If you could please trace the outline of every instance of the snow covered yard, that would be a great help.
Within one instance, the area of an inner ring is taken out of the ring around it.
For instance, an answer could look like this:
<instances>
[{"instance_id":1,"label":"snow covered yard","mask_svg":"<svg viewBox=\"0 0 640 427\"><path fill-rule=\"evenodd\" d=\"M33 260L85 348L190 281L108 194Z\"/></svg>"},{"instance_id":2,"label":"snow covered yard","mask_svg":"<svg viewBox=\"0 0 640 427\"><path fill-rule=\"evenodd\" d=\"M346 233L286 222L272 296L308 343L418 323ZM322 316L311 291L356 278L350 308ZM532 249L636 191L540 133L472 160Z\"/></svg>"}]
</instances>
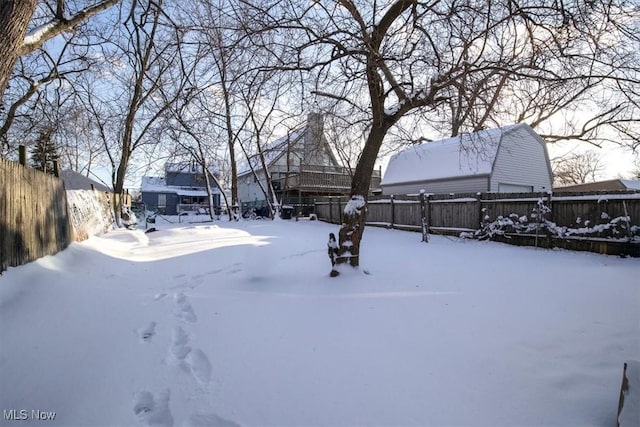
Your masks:
<instances>
[{"instance_id":1,"label":"snow covered yard","mask_svg":"<svg viewBox=\"0 0 640 427\"><path fill-rule=\"evenodd\" d=\"M362 267L370 272L329 277L330 264L325 249L328 233L337 231L337 226L307 221L249 221L235 224L219 221L212 224L158 224L156 233L120 230L72 246L60 254L5 272L0 278L0 407L3 411L2 425L124 426L129 425L192 426L344 426L365 425L420 426L615 426L623 361L640 358L640 260L436 237L424 245L417 233L368 228L364 233ZM53 421L44 423L33 418L32 409L56 413Z\"/></svg>"}]
</instances>

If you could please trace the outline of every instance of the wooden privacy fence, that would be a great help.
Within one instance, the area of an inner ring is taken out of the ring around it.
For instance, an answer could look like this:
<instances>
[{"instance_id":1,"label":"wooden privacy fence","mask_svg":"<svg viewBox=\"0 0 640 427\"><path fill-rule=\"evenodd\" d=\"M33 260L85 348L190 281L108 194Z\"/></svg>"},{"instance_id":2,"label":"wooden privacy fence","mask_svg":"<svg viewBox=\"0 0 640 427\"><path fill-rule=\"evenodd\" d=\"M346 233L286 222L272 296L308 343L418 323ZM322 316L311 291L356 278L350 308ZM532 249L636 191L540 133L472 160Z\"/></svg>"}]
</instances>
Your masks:
<instances>
[{"instance_id":1,"label":"wooden privacy fence","mask_svg":"<svg viewBox=\"0 0 640 427\"><path fill-rule=\"evenodd\" d=\"M10 266L18 266L48 255L54 254L68 246L71 241L71 231L67 209L67 203L63 182L59 178L0 158L0 273Z\"/></svg>"},{"instance_id":2,"label":"wooden privacy fence","mask_svg":"<svg viewBox=\"0 0 640 427\"><path fill-rule=\"evenodd\" d=\"M392 228L419 231L423 230L423 220L429 233L473 236L492 239L516 244L549 247L561 247L605 253L640 255L640 192L611 192L607 193L563 193L555 195L548 193L488 193L380 196L370 197L365 224ZM341 224L346 198L332 197L315 200L315 212L320 220Z\"/></svg>"}]
</instances>

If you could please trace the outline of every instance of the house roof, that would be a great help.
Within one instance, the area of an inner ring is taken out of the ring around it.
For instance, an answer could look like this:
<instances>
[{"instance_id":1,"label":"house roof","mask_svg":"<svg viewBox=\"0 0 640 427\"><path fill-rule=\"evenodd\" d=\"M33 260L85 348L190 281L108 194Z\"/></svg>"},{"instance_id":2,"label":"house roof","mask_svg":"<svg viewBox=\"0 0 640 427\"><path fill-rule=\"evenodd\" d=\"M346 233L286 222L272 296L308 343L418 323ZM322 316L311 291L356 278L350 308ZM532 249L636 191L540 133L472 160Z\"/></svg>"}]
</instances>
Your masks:
<instances>
[{"instance_id":1,"label":"house roof","mask_svg":"<svg viewBox=\"0 0 640 427\"><path fill-rule=\"evenodd\" d=\"M559 192L572 192L595 191L616 191L633 190L640 191L640 180L613 179L607 180L582 184L571 185L562 187L554 188L554 191Z\"/></svg>"},{"instance_id":2,"label":"house roof","mask_svg":"<svg viewBox=\"0 0 640 427\"><path fill-rule=\"evenodd\" d=\"M385 172L381 185L386 185L431 180L489 175L492 171L493 165L500 145L505 135L517 129L524 127L533 133L532 129L526 124L516 124L499 128L486 130L413 146L392 156Z\"/></svg>"},{"instance_id":3,"label":"house roof","mask_svg":"<svg viewBox=\"0 0 640 427\"><path fill-rule=\"evenodd\" d=\"M69 170L60 171L59 176L63 181L65 185L65 190L90 190L92 184L96 190L104 192L112 192L111 188L106 185L89 178L75 171Z\"/></svg>"},{"instance_id":4,"label":"house roof","mask_svg":"<svg viewBox=\"0 0 640 427\"><path fill-rule=\"evenodd\" d=\"M337 165L339 163L327 141L324 135L324 116L320 113L312 112L307 115L306 123L290 132L286 135L271 142L262 145L262 150L267 167L271 166L279 159L286 154L288 148L294 148L299 149L300 145L304 145L303 162L314 161L306 157L312 152L318 153L318 150L324 150L331 159L333 164ZM250 155L249 161L238 162L238 176L246 175L253 170L261 170L262 167L259 154Z\"/></svg>"},{"instance_id":5,"label":"house roof","mask_svg":"<svg viewBox=\"0 0 640 427\"><path fill-rule=\"evenodd\" d=\"M296 129L284 136L262 146L262 150L267 167L272 165L280 156L286 152L287 148L296 145L299 141L303 140L306 128L306 125ZM238 176L241 176L251 172L254 169L261 169L262 167L259 154L256 153L250 156L248 161L239 162L238 167Z\"/></svg>"},{"instance_id":6,"label":"house roof","mask_svg":"<svg viewBox=\"0 0 640 427\"><path fill-rule=\"evenodd\" d=\"M187 188L176 186L172 186L166 185L164 177L151 177L143 176L141 183L141 192L146 193L174 193L183 196L207 196L206 189L195 190L191 188ZM212 192L215 194L219 193L217 186L212 186Z\"/></svg>"}]
</instances>

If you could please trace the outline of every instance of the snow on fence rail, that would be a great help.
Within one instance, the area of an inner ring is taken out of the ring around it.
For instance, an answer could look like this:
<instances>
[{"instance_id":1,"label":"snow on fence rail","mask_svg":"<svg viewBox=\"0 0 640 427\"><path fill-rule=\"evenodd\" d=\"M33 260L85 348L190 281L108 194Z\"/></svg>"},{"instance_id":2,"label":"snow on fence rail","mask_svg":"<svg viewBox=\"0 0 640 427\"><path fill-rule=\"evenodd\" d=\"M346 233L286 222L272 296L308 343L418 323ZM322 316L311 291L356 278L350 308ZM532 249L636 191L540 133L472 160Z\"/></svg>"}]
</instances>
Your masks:
<instances>
[{"instance_id":1,"label":"snow on fence rail","mask_svg":"<svg viewBox=\"0 0 640 427\"><path fill-rule=\"evenodd\" d=\"M517 244L550 247L556 246L605 253L640 255L640 192L601 192L597 193L564 193L557 195L546 193L493 193L404 195L392 196L372 196L368 204L367 224L392 228L421 230L423 215L431 233L459 235L463 233ZM316 199L315 211L319 219L334 223L341 223L346 198L333 197ZM546 211L537 214L543 205Z\"/></svg>"}]
</instances>

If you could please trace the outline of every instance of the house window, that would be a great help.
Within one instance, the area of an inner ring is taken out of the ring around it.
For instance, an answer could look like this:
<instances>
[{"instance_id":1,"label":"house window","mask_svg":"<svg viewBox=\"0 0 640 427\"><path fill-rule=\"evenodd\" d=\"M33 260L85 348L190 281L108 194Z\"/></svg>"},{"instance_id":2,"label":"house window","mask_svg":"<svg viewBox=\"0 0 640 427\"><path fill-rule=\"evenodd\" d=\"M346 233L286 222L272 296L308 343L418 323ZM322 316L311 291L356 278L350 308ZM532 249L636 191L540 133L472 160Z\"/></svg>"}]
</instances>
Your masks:
<instances>
[{"instance_id":1,"label":"house window","mask_svg":"<svg viewBox=\"0 0 640 427\"><path fill-rule=\"evenodd\" d=\"M157 203L158 208L166 208L166 194L158 194L158 205Z\"/></svg>"}]
</instances>

